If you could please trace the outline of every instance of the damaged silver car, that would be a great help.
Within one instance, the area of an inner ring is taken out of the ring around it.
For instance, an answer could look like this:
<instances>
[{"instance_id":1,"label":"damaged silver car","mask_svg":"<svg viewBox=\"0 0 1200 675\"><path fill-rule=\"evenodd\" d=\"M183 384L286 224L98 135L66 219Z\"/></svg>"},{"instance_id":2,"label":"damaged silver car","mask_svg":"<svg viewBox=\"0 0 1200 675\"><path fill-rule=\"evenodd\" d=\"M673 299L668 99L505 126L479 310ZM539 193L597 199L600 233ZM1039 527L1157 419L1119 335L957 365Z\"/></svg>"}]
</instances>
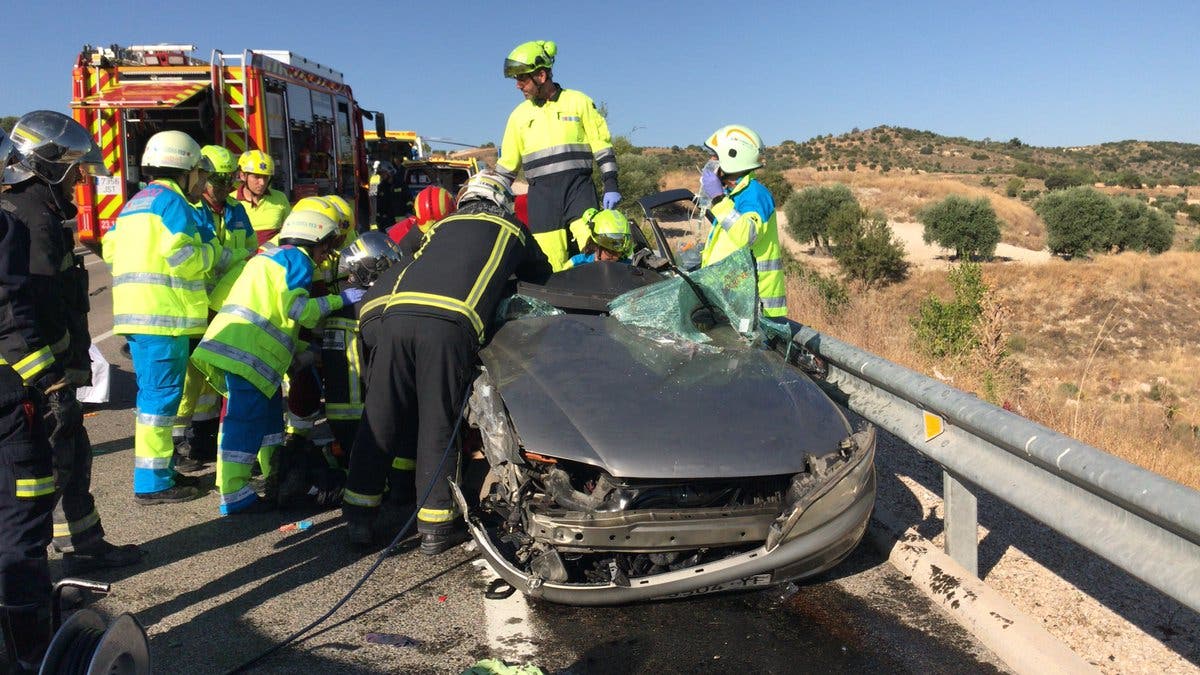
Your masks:
<instances>
[{"instance_id":1,"label":"damaged silver car","mask_svg":"<svg viewBox=\"0 0 1200 675\"><path fill-rule=\"evenodd\" d=\"M469 401L469 424L479 429L487 471L477 494L455 486L455 497L484 556L500 577L520 591L558 603L604 605L764 586L816 575L840 562L862 538L875 499L874 427L854 428L810 376L820 367L791 337L789 325L758 319L753 259L746 252L689 275L676 268L653 209L690 196L676 191L643 199L656 251L642 234L634 264L595 263L556 274L543 285L522 284L504 311L507 319L480 355L482 366Z\"/></svg>"}]
</instances>

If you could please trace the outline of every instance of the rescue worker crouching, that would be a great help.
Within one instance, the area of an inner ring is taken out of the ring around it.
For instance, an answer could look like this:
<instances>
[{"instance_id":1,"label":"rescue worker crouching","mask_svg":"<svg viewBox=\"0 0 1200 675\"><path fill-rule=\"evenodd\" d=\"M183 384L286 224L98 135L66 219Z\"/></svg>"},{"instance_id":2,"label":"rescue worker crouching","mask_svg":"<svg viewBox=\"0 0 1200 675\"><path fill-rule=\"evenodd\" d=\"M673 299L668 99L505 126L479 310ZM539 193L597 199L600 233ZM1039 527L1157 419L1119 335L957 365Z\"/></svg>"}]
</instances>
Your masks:
<instances>
[{"instance_id":1,"label":"rescue worker crouching","mask_svg":"<svg viewBox=\"0 0 1200 675\"><path fill-rule=\"evenodd\" d=\"M628 262L633 246L632 235L629 222L625 215L618 211L590 209L570 225L570 230L582 252L571 257L567 262L565 269L594 262Z\"/></svg>"},{"instance_id":2,"label":"rescue worker crouching","mask_svg":"<svg viewBox=\"0 0 1200 675\"><path fill-rule=\"evenodd\" d=\"M343 507L351 543L370 544L381 505L388 465L416 473L415 480L398 479L393 472L392 501L414 508L417 496L430 491L416 516L423 554L435 555L466 539L446 481L457 473L458 455L447 448L475 368L477 351L489 334L496 310L512 273L521 279L542 280L552 272L543 252L513 219L512 198L506 181L487 171L473 176L458 194L458 212L432 226L420 254L408 264L389 268L369 291L360 312L360 328L369 363L365 411L351 456Z\"/></svg>"},{"instance_id":3,"label":"rescue worker crouching","mask_svg":"<svg viewBox=\"0 0 1200 675\"><path fill-rule=\"evenodd\" d=\"M612 209L619 202L617 161L607 124L590 98L581 92L563 88L552 79L558 45L551 41L530 41L517 46L504 61L504 77L513 78L526 100L515 108L508 118L497 163L497 172L511 185L522 168L528 184L528 227L554 269L561 270L573 253L567 235L567 225L590 208ZM602 202L598 203L592 180L593 161L598 165L604 191Z\"/></svg>"},{"instance_id":4,"label":"rescue worker crouching","mask_svg":"<svg viewBox=\"0 0 1200 675\"><path fill-rule=\"evenodd\" d=\"M758 293L763 316L770 318L787 317L786 289L774 200L768 189L754 177L754 171L761 167L762 140L753 130L741 125L729 125L716 130L704 143L717 159L720 165L716 172L706 171L701 174L701 190L713 200L710 209L712 228L701 255L701 266L705 267L716 263L740 248L749 248L756 261Z\"/></svg>"},{"instance_id":5,"label":"rescue worker crouching","mask_svg":"<svg viewBox=\"0 0 1200 675\"><path fill-rule=\"evenodd\" d=\"M219 437L217 476L221 515L273 508L271 501L261 501L249 484L252 465L257 458L266 479L270 479L272 454L283 439L281 382L296 354L308 351L297 337L301 326L312 327L331 312L362 298L363 290L349 288L340 295L310 298L309 289L316 267L332 253L340 230L336 221L316 211L298 211L289 215L280 231L279 246L250 259L192 356L192 361L212 386L227 399Z\"/></svg>"},{"instance_id":6,"label":"rescue worker crouching","mask_svg":"<svg viewBox=\"0 0 1200 675\"><path fill-rule=\"evenodd\" d=\"M242 181L236 192L236 198L245 207L260 245L276 235L291 209L289 201L284 193L271 187L270 183L275 171L275 163L272 157L262 150L248 150L240 156L238 162L239 176Z\"/></svg>"},{"instance_id":7,"label":"rescue worker crouching","mask_svg":"<svg viewBox=\"0 0 1200 675\"><path fill-rule=\"evenodd\" d=\"M202 335L208 321L207 276L214 267L227 266L233 255L214 240L204 241L200 213L192 204L199 201L213 167L194 140L180 131L163 131L149 138L142 159L142 172L154 179L124 206L114 228L103 239L104 257L112 266L114 333L128 336L138 386L133 490L137 502L144 505L184 501L200 497L196 480L181 476L174 470L172 429L183 393L191 338Z\"/></svg>"},{"instance_id":8,"label":"rescue worker crouching","mask_svg":"<svg viewBox=\"0 0 1200 675\"><path fill-rule=\"evenodd\" d=\"M199 207L203 232L231 253L228 266L213 268L206 279L210 315L220 309L232 286L257 246L256 235L243 205L231 196L238 159L225 147L209 145L202 148L202 154L213 164ZM189 361L185 385L173 431L176 456L176 470L183 472L201 470L208 463L216 460L220 397ZM189 354L199 342L198 336L191 340Z\"/></svg>"}]
</instances>

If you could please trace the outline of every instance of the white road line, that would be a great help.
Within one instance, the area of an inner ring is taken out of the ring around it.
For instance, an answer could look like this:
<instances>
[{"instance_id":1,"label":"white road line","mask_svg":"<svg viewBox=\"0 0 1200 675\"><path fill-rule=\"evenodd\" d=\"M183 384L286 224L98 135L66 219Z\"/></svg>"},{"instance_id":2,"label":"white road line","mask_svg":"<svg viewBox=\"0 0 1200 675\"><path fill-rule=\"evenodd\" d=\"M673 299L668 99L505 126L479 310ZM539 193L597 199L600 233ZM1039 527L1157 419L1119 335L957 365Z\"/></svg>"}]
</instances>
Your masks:
<instances>
[{"instance_id":1,"label":"white road line","mask_svg":"<svg viewBox=\"0 0 1200 675\"><path fill-rule=\"evenodd\" d=\"M482 599L485 615L487 637L492 654L505 659L522 661L535 656L536 648L533 644L528 605L524 594L518 591L505 600ZM487 584L498 577L483 559L477 559L473 563Z\"/></svg>"}]
</instances>

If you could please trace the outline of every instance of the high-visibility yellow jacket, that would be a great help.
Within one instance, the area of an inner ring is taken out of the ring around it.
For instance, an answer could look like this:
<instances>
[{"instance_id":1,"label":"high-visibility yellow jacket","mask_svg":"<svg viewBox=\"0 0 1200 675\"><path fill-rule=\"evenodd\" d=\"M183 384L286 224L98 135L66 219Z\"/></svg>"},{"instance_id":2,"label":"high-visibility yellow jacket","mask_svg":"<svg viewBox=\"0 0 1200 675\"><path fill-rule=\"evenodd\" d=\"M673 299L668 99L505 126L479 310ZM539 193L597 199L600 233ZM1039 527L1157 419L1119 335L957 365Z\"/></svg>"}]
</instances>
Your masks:
<instances>
[{"instance_id":1,"label":"high-visibility yellow jacket","mask_svg":"<svg viewBox=\"0 0 1200 675\"><path fill-rule=\"evenodd\" d=\"M607 124L589 97L577 90L561 89L553 98L543 101L526 100L514 109L507 122L497 163L497 171L511 182L521 168L530 183L545 176L568 171L585 171L590 174L593 160L599 165L605 192L617 190L617 165Z\"/></svg>"},{"instance_id":2,"label":"high-visibility yellow jacket","mask_svg":"<svg viewBox=\"0 0 1200 675\"><path fill-rule=\"evenodd\" d=\"M332 293L340 290L339 283L345 281L345 277L338 275L339 256L331 255L318 265L313 275L313 281L323 284L321 291ZM258 249L260 253L278 248L280 244L280 235L277 234L261 245ZM344 233L343 240L339 246L343 249L358 240L358 234L356 230L350 229Z\"/></svg>"},{"instance_id":3,"label":"high-visibility yellow jacket","mask_svg":"<svg viewBox=\"0 0 1200 675\"><path fill-rule=\"evenodd\" d=\"M266 397L270 398L278 389L296 351L305 346L298 338L300 326L311 328L331 312L342 308L342 299L338 295L310 298L308 290L315 267L313 261L303 249L291 246L281 246L252 257L234 284L224 304L208 328L191 358L193 363L217 391L226 396L225 373L233 373L250 382Z\"/></svg>"},{"instance_id":4,"label":"high-visibility yellow jacket","mask_svg":"<svg viewBox=\"0 0 1200 675\"><path fill-rule=\"evenodd\" d=\"M271 233L279 230L285 218L290 214L291 206L285 194L278 190L269 187L267 193L255 206L250 200L245 188L241 185L236 194L237 200L242 204L247 213L254 231L260 233ZM264 234L260 236L263 241L271 235Z\"/></svg>"},{"instance_id":5,"label":"high-visibility yellow jacket","mask_svg":"<svg viewBox=\"0 0 1200 675\"><path fill-rule=\"evenodd\" d=\"M178 186L171 180L155 180L138 193L123 208L113 229L103 239L104 258L112 264L114 332L118 334L201 335L207 325L208 301L205 282L206 276L214 267L227 266L233 255L214 241L204 242L200 232L202 225L199 210L189 203Z\"/></svg>"},{"instance_id":6,"label":"high-visibility yellow jacket","mask_svg":"<svg viewBox=\"0 0 1200 675\"><path fill-rule=\"evenodd\" d=\"M705 267L720 261L739 248L749 247L756 261L758 290L764 316L781 317L787 314L786 287L782 263L782 250L779 242L774 200L768 189L748 173L731 189L727 189L725 197L713 204L710 210L715 220L707 242L702 254L701 265Z\"/></svg>"},{"instance_id":7,"label":"high-visibility yellow jacket","mask_svg":"<svg viewBox=\"0 0 1200 675\"><path fill-rule=\"evenodd\" d=\"M231 259L226 267L212 269L206 281L209 299L209 308L213 311L219 310L250 255L257 249L257 241L255 233L245 209L240 202L231 197L227 197L223 210L219 214L206 204L200 206L201 213L207 227L211 229L214 238L231 253Z\"/></svg>"}]
</instances>

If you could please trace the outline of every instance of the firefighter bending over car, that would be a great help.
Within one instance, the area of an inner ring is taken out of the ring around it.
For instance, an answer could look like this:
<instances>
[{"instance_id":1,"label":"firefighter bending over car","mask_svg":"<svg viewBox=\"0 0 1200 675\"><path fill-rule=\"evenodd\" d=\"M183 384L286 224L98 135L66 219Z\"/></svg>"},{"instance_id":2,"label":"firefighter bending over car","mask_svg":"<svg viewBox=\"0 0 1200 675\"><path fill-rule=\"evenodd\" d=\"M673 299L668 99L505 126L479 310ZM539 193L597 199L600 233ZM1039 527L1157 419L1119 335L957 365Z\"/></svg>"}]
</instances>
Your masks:
<instances>
[{"instance_id":1,"label":"firefighter bending over car","mask_svg":"<svg viewBox=\"0 0 1200 675\"><path fill-rule=\"evenodd\" d=\"M497 163L497 171L510 186L522 168L528 184L528 227L554 269L559 271L576 251L567 236L567 225L589 209L599 207L591 177L593 160L599 167L603 188L602 208L611 209L619 202L617 162L606 121L590 98L581 92L563 88L551 78L558 46L552 41L531 41L517 46L504 61L504 76L515 80L526 100L515 108L508 118Z\"/></svg>"},{"instance_id":2,"label":"firefighter bending over car","mask_svg":"<svg viewBox=\"0 0 1200 675\"><path fill-rule=\"evenodd\" d=\"M365 411L351 457L343 505L350 540L358 545L371 543L383 498L388 465L415 471L415 482L407 478L392 483L390 502L411 509L426 488L431 492L416 516L423 554L437 555L466 538L446 480L457 473L458 453L448 447L474 367L478 348L486 338L510 275L523 279L543 279L551 270L546 258L513 217L512 200L507 181L490 172L481 172L469 180L458 195L458 212L433 225L418 256L406 266L392 266L371 288L360 311L360 330L370 358Z\"/></svg>"},{"instance_id":3,"label":"firefighter bending over car","mask_svg":"<svg viewBox=\"0 0 1200 675\"><path fill-rule=\"evenodd\" d=\"M191 358L212 386L228 399L219 437L217 476L221 515L273 509L270 490L264 503L248 484L255 459L269 481L273 470L271 456L283 439L281 383L288 369L305 366L306 360L295 355L311 353L298 337L300 326L311 328L331 313L362 298L363 290L350 288L337 295L312 298L308 294L316 268L334 252L339 233L338 222L316 210L297 210L289 215L280 231L279 245L250 259Z\"/></svg>"}]
</instances>

